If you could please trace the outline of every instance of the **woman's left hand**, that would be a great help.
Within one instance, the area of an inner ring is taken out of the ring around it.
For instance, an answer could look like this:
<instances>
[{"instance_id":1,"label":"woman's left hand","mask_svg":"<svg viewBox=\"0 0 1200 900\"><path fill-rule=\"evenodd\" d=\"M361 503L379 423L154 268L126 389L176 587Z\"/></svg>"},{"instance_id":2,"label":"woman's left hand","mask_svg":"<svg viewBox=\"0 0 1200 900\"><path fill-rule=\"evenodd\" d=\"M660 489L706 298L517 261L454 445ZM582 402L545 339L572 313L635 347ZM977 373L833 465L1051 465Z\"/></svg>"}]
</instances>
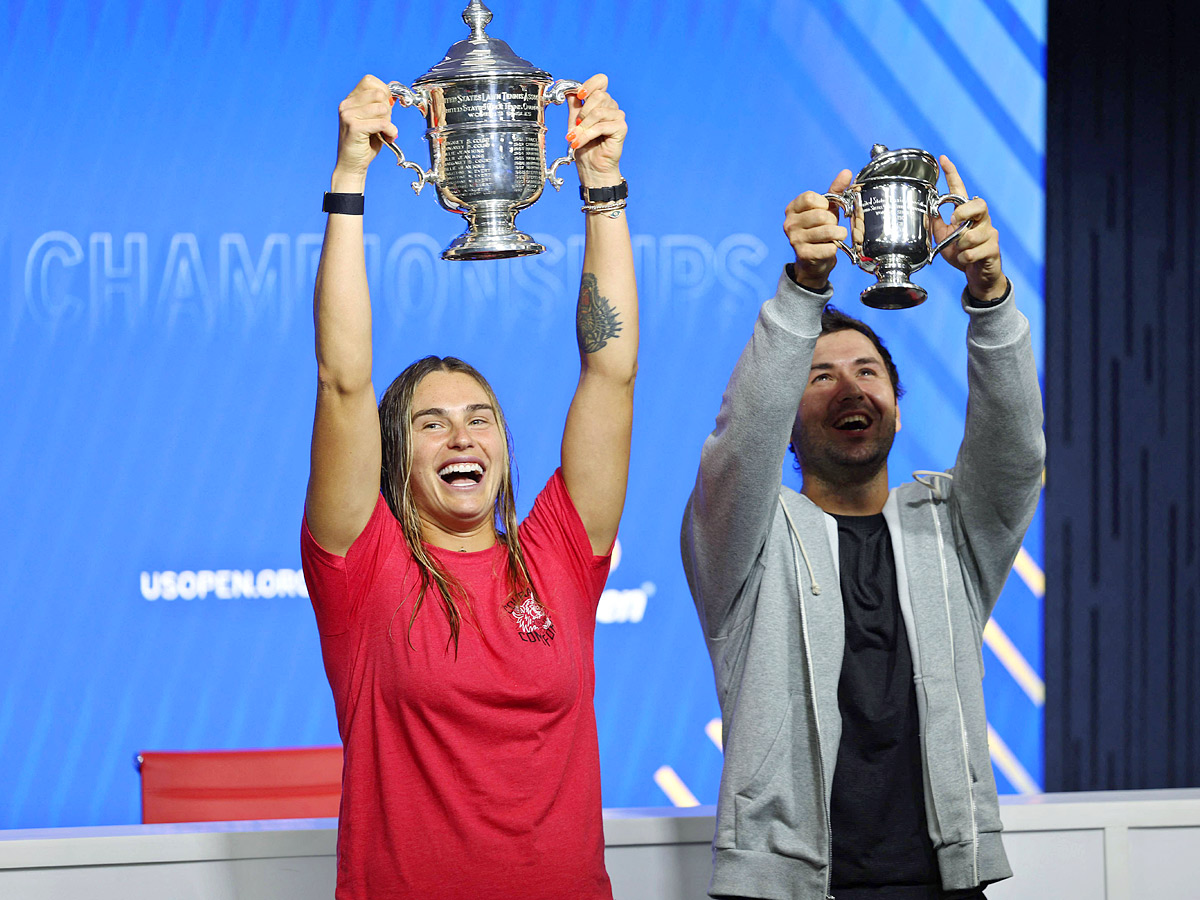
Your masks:
<instances>
[{"instance_id":1,"label":"woman's left hand","mask_svg":"<svg viewBox=\"0 0 1200 900\"><path fill-rule=\"evenodd\" d=\"M567 138L573 148L581 184L587 187L599 187L620 184L619 162L627 129L625 114L607 92L608 78L603 74L597 74L588 79L577 93L569 94L567 98L571 124Z\"/></svg>"}]
</instances>

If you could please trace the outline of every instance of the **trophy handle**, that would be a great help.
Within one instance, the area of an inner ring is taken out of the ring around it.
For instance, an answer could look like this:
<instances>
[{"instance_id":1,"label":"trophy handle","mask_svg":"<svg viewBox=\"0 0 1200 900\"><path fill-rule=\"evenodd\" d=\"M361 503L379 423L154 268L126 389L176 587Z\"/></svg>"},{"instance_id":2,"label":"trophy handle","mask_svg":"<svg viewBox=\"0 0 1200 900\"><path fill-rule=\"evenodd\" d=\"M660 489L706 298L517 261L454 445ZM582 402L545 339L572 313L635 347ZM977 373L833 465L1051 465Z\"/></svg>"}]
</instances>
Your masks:
<instances>
[{"instance_id":1,"label":"trophy handle","mask_svg":"<svg viewBox=\"0 0 1200 900\"><path fill-rule=\"evenodd\" d=\"M824 195L825 199L838 207L844 215L848 221L853 217L853 205L849 199L850 191L845 194L828 193ZM844 251L851 260L855 266L859 266L861 262L856 251L841 240L837 240L836 243L840 249Z\"/></svg>"},{"instance_id":2,"label":"trophy handle","mask_svg":"<svg viewBox=\"0 0 1200 900\"><path fill-rule=\"evenodd\" d=\"M418 177L411 185L415 194L419 195L425 184L435 182L436 176L432 170L427 171L418 164L407 159L399 147L389 139L381 136L382 142L397 156L397 165L414 171ZM389 91L403 107L413 106L426 115L428 108L426 101L416 92L399 82L392 81L388 85Z\"/></svg>"},{"instance_id":3,"label":"trophy handle","mask_svg":"<svg viewBox=\"0 0 1200 900\"><path fill-rule=\"evenodd\" d=\"M543 106L551 104L560 105L565 102L567 95L578 91L583 86L579 81L561 79L555 81L543 97ZM550 165L545 174L546 179L558 192L565 181L556 174L560 165L570 165L574 160L574 149L572 148L566 155L557 159Z\"/></svg>"},{"instance_id":4,"label":"trophy handle","mask_svg":"<svg viewBox=\"0 0 1200 900\"><path fill-rule=\"evenodd\" d=\"M933 260L943 249L960 236L962 232L972 225L971 220L962 223L949 235L935 246L930 253L929 261ZM956 194L947 194L936 197L932 206L937 210L946 203L953 203L955 207L967 202L967 198Z\"/></svg>"},{"instance_id":5,"label":"trophy handle","mask_svg":"<svg viewBox=\"0 0 1200 900\"><path fill-rule=\"evenodd\" d=\"M573 80L559 79L553 83L543 97L543 106L551 104L560 105L564 103L568 94L577 92L582 86L582 83Z\"/></svg>"}]
</instances>

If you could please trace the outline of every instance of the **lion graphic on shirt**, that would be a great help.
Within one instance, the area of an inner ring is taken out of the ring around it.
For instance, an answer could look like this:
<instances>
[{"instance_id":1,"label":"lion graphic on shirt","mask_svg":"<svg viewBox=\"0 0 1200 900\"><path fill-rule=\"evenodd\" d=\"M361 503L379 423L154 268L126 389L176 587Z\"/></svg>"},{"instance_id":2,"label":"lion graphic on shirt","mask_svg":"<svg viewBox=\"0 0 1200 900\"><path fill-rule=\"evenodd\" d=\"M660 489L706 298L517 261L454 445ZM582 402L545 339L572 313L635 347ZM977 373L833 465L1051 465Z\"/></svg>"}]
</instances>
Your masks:
<instances>
[{"instance_id":1,"label":"lion graphic on shirt","mask_svg":"<svg viewBox=\"0 0 1200 900\"><path fill-rule=\"evenodd\" d=\"M506 607L516 621L519 635L522 641L547 643L554 638L554 631L551 619L542 606L533 596L529 595L526 599L518 604L515 600L509 601Z\"/></svg>"}]
</instances>

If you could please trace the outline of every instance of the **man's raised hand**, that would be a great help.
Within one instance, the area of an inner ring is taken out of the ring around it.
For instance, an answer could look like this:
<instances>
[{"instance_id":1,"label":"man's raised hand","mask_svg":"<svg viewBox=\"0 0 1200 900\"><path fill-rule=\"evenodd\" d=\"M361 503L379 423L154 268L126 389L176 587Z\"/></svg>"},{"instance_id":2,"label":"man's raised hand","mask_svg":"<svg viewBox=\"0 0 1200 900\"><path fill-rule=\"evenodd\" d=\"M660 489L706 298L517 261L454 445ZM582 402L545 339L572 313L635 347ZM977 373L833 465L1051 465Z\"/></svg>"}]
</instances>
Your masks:
<instances>
[{"instance_id":1,"label":"man's raised hand","mask_svg":"<svg viewBox=\"0 0 1200 900\"><path fill-rule=\"evenodd\" d=\"M974 197L956 208L948 223L937 217L933 219L933 232L936 241L940 242L964 221L974 222L959 237L942 250L942 256L951 264L966 274L969 294L978 300L993 300L1003 296L1007 290L1007 280L1002 270L997 230L992 223L986 202L982 198ZM969 196L959 173L947 156L941 155L940 160L950 192L965 197Z\"/></svg>"},{"instance_id":2,"label":"man's raised hand","mask_svg":"<svg viewBox=\"0 0 1200 900\"><path fill-rule=\"evenodd\" d=\"M785 210L784 230L795 253L794 280L802 286L815 291L823 290L828 282L828 276L836 264L839 240L846 241L848 229L838 224L837 206L826 199L824 195L807 190L789 203ZM842 170L830 186L829 193L842 193L850 185L853 176L849 170Z\"/></svg>"}]
</instances>

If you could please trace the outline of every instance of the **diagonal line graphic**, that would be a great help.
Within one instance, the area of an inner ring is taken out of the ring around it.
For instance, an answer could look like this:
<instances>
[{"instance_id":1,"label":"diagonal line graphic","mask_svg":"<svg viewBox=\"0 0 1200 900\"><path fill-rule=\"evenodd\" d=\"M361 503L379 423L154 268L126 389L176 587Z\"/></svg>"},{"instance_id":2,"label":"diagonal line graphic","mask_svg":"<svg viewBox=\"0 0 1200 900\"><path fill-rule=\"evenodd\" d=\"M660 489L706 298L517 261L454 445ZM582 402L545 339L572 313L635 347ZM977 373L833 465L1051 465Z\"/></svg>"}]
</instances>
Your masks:
<instances>
[{"instance_id":1,"label":"diagonal line graphic","mask_svg":"<svg viewBox=\"0 0 1200 900\"><path fill-rule=\"evenodd\" d=\"M993 763L1019 792L1024 795L1037 794L1043 792L1041 788L994 729L989 722L988 727L988 736L989 750Z\"/></svg>"},{"instance_id":2,"label":"diagonal line graphic","mask_svg":"<svg viewBox=\"0 0 1200 900\"><path fill-rule=\"evenodd\" d=\"M1042 182L1042 156L1029 141L1008 112L953 39L920 0L898 0L901 6L937 51L949 68L953 70L962 86L971 96L975 104L992 125L1035 183Z\"/></svg>"},{"instance_id":3,"label":"diagonal line graphic","mask_svg":"<svg viewBox=\"0 0 1200 900\"><path fill-rule=\"evenodd\" d=\"M653 777L655 782L677 808L687 808L699 806L699 802L675 771L669 765L664 765L655 771Z\"/></svg>"},{"instance_id":4,"label":"diagonal line graphic","mask_svg":"<svg viewBox=\"0 0 1200 900\"><path fill-rule=\"evenodd\" d=\"M812 7L824 16L835 33L843 35L845 44L854 49L855 57L865 75L872 79L883 96L887 97L901 118L910 123L914 131L932 136L935 144L944 148L949 145L940 128L923 113L902 84L890 71L884 61L870 45L869 39L837 3L817 3ZM1024 245L1021 232L993 208L990 212L993 221L1005 240L1004 251L1007 258L1023 275L1030 284L1043 284L1043 265L1031 250ZM967 166L955 162L966 185L981 183ZM1033 176L1036 183L1043 183L1043 161L1039 160L1039 166Z\"/></svg>"},{"instance_id":5,"label":"diagonal line graphic","mask_svg":"<svg viewBox=\"0 0 1200 900\"><path fill-rule=\"evenodd\" d=\"M982 0L1019 50L1038 74L1046 78L1045 45L1029 28L1008 0Z\"/></svg>"},{"instance_id":6,"label":"diagonal line graphic","mask_svg":"<svg viewBox=\"0 0 1200 900\"><path fill-rule=\"evenodd\" d=\"M1045 700L1045 687L1043 679L1037 673L994 619L989 619L984 629L983 636L985 643L1001 662L1009 673L1036 706L1043 707Z\"/></svg>"},{"instance_id":7,"label":"diagonal line graphic","mask_svg":"<svg viewBox=\"0 0 1200 900\"><path fill-rule=\"evenodd\" d=\"M704 730L706 734L719 751L723 752L723 737L722 720L719 718L714 718L707 723Z\"/></svg>"},{"instance_id":8,"label":"diagonal line graphic","mask_svg":"<svg viewBox=\"0 0 1200 900\"><path fill-rule=\"evenodd\" d=\"M851 137L853 129L838 106L833 103L819 90L812 90L805 95L804 102L809 108L814 119L837 124L837 128L829 128L826 138L840 147L841 159L848 161L859 159L864 148ZM1041 285L1043 276L1042 262L1034 259L1014 237L1015 252L1009 253L1009 239L1002 237L1004 241L1003 251L1013 272L1030 284ZM990 209L991 217L1004 236L1013 233L1009 224L994 209ZM776 35L772 36L787 51L787 44ZM967 168L956 163L960 171L966 178Z\"/></svg>"},{"instance_id":9,"label":"diagonal line graphic","mask_svg":"<svg viewBox=\"0 0 1200 900\"><path fill-rule=\"evenodd\" d=\"M938 347L928 330L914 318L900 316L894 319L894 329L904 331L903 342L919 352L911 355L920 361L920 365L931 373L933 381L949 404L961 412L956 423L961 423L968 404L968 394L965 368L961 370L953 370L945 359L944 351Z\"/></svg>"},{"instance_id":10,"label":"diagonal line graphic","mask_svg":"<svg viewBox=\"0 0 1200 900\"><path fill-rule=\"evenodd\" d=\"M1042 569L1022 545L1014 562L1013 568L1031 591L1039 600L1045 597L1045 575Z\"/></svg>"}]
</instances>

